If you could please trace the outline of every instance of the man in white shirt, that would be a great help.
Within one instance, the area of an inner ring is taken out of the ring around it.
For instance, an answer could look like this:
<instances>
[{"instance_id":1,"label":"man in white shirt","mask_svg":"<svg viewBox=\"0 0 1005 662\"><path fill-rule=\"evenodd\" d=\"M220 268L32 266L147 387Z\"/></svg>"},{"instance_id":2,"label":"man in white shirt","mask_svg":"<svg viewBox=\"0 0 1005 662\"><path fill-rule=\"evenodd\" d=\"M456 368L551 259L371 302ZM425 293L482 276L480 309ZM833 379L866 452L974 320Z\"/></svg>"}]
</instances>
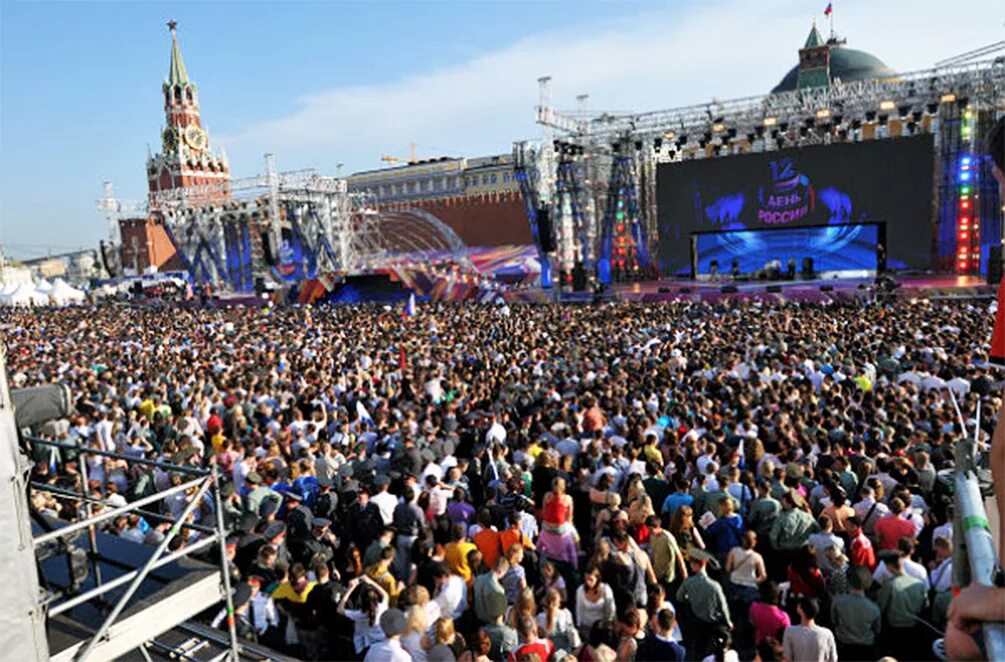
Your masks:
<instances>
[{"instance_id":1,"label":"man in white shirt","mask_svg":"<svg viewBox=\"0 0 1005 662\"><path fill-rule=\"evenodd\" d=\"M819 611L819 606L815 598L801 597L798 604L798 612L802 623L785 628L783 639L784 659L802 662L838 662L838 658L835 639L831 631L816 624L815 619Z\"/></svg>"},{"instance_id":2,"label":"man in white shirt","mask_svg":"<svg viewBox=\"0 0 1005 662\"><path fill-rule=\"evenodd\" d=\"M490 419L493 421L492 424L485 434L485 443L490 446L497 444L505 444L507 433L506 429L497 419L496 414L490 414Z\"/></svg>"},{"instance_id":3,"label":"man in white shirt","mask_svg":"<svg viewBox=\"0 0 1005 662\"><path fill-rule=\"evenodd\" d=\"M364 658L364 662L410 662L414 658L401 646L400 637L408 631L407 619L404 613L396 608L391 608L384 611L379 618L379 624L384 633L386 638L382 641L372 645Z\"/></svg>"},{"instance_id":4,"label":"man in white shirt","mask_svg":"<svg viewBox=\"0 0 1005 662\"><path fill-rule=\"evenodd\" d=\"M376 504L379 510L385 526L389 526L393 519L393 512L398 503L397 498L388 491L390 480L388 476L381 475L376 477L376 484L378 489L378 493L371 497L371 501Z\"/></svg>"},{"instance_id":5,"label":"man in white shirt","mask_svg":"<svg viewBox=\"0 0 1005 662\"><path fill-rule=\"evenodd\" d=\"M904 537L896 544L902 558L903 574L917 579L923 582L926 591L932 587L926 567L911 558L915 545L913 539ZM873 580L881 585L895 576L887 567L887 563L879 562L873 574Z\"/></svg>"},{"instance_id":6,"label":"man in white shirt","mask_svg":"<svg viewBox=\"0 0 1005 662\"><path fill-rule=\"evenodd\" d=\"M438 588L438 592L434 600L440 607L441 613L447 615L456 620L466 611L468 605L467 594L467 587L462 577L450 572L444 564L434 570L434 574Z\"/></svg>"}]
</instances>

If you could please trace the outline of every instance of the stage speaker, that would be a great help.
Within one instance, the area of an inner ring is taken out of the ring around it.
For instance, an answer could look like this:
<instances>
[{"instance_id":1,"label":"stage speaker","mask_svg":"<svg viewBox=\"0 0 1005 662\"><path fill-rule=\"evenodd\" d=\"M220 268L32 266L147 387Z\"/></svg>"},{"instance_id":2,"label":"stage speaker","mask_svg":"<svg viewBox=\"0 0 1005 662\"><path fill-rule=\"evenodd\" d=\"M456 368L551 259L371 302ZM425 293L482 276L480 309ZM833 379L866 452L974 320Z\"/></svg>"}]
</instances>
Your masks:
<instances>
[{"instance_id":1,"label":"stage speaker","mask_svg":"<svg viewBox=\"0 0 1005 662\"><path fill-rule=\"evenodd\" d=\"M776 284L777 285L768 285L765 290L769 293L781 293L782 289L781 286Z\"/></svg>"},{"instance_id":2,"label":"stage speaker","mask_svg":"<svg viewBox=\"0 0 1005 662\"><path fill-rule=\"evenodd\" d=\"M802 259L802 264L801 277L804 279L812 279L814 274L814 262L812 257L806 257Z\"/></svg>"},{"instance_id":3,"label":"stage speaker","mask_svg":"<svg viewBox=\"0 0 1005 662\"><path fill-rule=\"evenodd\" d=\"M266 292L265 282L264 277L259 276L255 278L254 283L254 289L255 293L259 296L263 296Z\"/></svg>"},{"instance_id":4,"label":"stage speaker","mask_svg":"<svg viewBox=\"0 0 1005 662\"><path fill-rule=\"evenodd\" d=\"M666 294L671 293L671 288L663 286L658 287L658 292L662 294Z\"/></svg>"},{"instance_id":5,"label":"stage speaker","mask_svg":"<svg viewBox=\"0 0 1005 662\"><path fill-rule=\"evenodd\" d=\"M990 247L989 258L987 269L987 283L990 285L997 285L1003 278L1003 250L1001 245Z\"/></svg>"},{"instance_id":6,"label":"stage speaker","mask_svg":"<svg viewBox=\"0 0 1005 662\"><path fill-rule=\"evenodd\" d=\"M693 290L689 287L681 287L679 291L682 294L690 294Z\"/></svg>"},{"instance_id":7,"label":"stage speaker","mask_svg":"<svg viewBox=\"0 0 1005 662\"><path fill-rule=\"evenodd\" d=\"M142 282L139 279L133 282L131 289L133 296L142 296L144 293Z\"/></svg>"},{"instance_id":8,"label":"stage speaker","mask_svg":"<svg viewBox=\"0 0 1005 662\"><path fill-rule=\"evenodd\" d=\"M271 236L272 236L270 231L264 231L260 233L263 252L263 256L265 263L269 266L274 266L277 264L276 257L276 252L272 244Z\"/></svg>"},{"instance_id":9,"label":"stage speaker","mask_svg":"<svg viewBox=\"0 0 1005 662\"><path fill-rule=\"evenodd\" d=\"M833 285L832 285L825 284L820 286L820 291L823 292L829 292L834 290L834 289Z\"/></svg>"},{"instance_id":10,"label":"stage speaker","mask_svg":"<svg viewBox=\"0 0 1005 662\"><path fill-rule=\"evenodd\" d=\"M548 208L541 207L537 209L537 213L538 233L541 249L544 253L550 253L555 251L557 247L555 242L550 213Z\"/></svg>"},{"instance_id":11,"label":"stage speaker","mask_svg":"<svg viewBox=\"0 0 1005 662\"><path fill-rule=\"evenodd\" d=\"M721 287L721 293L737 293L737 288L733 285L725 285Z\"/></svg>"},{"instance_id":12,"label":"stage speaker","mask_svg":"<svg viewBox=\"0 0 1005 662\"><path fill-rule=\"evenodd\" d=\"M577 262L574 266L572 274L573 290L578 292L585 291L587 283L587 276L584 268L582 262Z\"/></svg>"}]
</instances>

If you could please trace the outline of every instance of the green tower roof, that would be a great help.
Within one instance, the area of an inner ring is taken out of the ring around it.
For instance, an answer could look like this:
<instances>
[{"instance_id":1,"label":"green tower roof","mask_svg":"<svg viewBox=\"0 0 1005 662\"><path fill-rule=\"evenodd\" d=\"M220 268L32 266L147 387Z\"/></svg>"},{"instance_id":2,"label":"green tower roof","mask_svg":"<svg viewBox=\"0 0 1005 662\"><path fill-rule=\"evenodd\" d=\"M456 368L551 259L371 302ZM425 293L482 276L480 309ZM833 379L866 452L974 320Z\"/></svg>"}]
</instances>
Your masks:
<instances>
[{"instance_id":1,"label":"green tower roof","mask_svg":"<svg viewBox=\"0 0 1005 662\"><path fill-rule=\"evenodd\" d=\"M168 24L171 33L172 41L172 45L168 84L172 86L185 86L190 83L177 41L176 32L177 23L171 20Z\"/></svg>"}]
</instances>

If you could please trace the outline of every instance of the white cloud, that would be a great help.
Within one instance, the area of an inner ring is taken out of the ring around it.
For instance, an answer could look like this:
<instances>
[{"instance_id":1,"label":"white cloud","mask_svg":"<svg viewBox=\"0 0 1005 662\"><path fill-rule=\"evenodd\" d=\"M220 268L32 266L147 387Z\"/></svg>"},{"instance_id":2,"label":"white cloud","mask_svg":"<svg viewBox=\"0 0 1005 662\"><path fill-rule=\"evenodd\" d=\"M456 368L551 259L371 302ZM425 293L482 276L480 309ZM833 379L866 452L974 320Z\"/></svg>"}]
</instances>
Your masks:
<instances>
[{"instance_id":1,"label":"white cloud","mask_svg":"<svg viewBox=\"0 0 1005 662\"><path fill-rule=\"evenodd\" d=\"M305 96L287 115L255 124L236 135L220 137L238 174L257 170L262 152L274 151L283 170L314 165L330 172L341 161L350 170L378 167L380 154L403 154L411 141L419 144L421 156L441 156L430 144L472 155L508 150L514 140L538 136L532 113L537 100L536 77L553 76L553 103L560 108L572 108L578 93L589 92L593 109L643 111L767 92L794 63L814 15L825 32L824 2L785 0L724 0L636 15L605 25L590 25L545 32L521 39L504 49L422 75L395 81L335 89ZM939 59L998 39L1005 9L998 0L980 0L969 4L966 12L947 11L943 0L916 0L912 3L872 0L847 1L838 4L837 26L852 46L871 52L902 72L927 67Z\"/></svg>"}]
</instances>

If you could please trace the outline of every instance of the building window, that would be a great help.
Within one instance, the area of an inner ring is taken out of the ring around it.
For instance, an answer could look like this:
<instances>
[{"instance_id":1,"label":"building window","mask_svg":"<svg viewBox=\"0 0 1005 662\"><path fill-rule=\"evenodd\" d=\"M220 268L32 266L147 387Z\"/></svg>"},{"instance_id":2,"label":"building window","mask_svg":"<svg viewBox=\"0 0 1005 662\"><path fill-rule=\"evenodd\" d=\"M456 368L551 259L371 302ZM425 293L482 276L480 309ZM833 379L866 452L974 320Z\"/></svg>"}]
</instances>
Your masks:
<instances>
[{"instance_id":1,"label":"building window","mask_svg":"<svg viewBox=\"0 0 1005 662\"><path fill-rule=\"evenodd\" d=\"M489 179L488 175L482 175L481 182L483 186L488 185L489 181Z\"/></svg>"},{"instance_id":2,"label":"building window","mask_svg":"<svg viewBox=\"0 0 1005 662\"><path fill-rule=\"evenodd\" d=\"M413 181L407 183L407 192L410 194L414 193L416 189L416 183Z\"/></svg>"},{"instance_id":3,"label":"building window","mask_svg":"<svg viewBox=\"0 0 1005 662\"><path fill-rule=\"evenodd\" d=\"M506 184L510 182L510 174L508 173L504 173L503 176L503 183Z\"/></svg>"},{"instance_id":4,"label":"building window","mask_svg":"<svg viewBox=\"0 0 1005 662\"><path fill-rule=\"evenodd\" d=\"M497 175L494 173L493 173L490 178L491 184L496 184L497 182Z\"/></svg>"}]
</instances>

